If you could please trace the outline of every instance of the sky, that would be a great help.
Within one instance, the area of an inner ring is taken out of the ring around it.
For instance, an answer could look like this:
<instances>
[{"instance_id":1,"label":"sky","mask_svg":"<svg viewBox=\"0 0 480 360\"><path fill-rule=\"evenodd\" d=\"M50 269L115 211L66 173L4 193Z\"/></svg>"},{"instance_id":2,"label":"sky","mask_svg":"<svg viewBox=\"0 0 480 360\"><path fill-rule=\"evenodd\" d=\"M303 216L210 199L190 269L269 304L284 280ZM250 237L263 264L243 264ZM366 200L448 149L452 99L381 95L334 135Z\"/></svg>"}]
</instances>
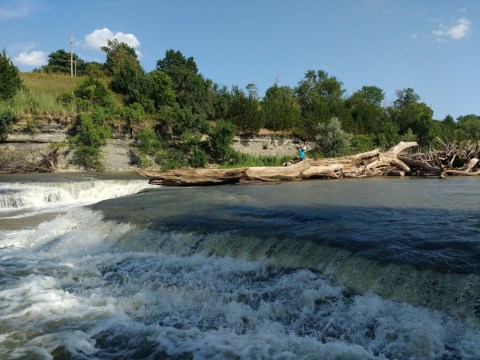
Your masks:
<instances>
[{"instance_id":1,"label":"sky","mask_svg":"<svg viewBox=\"0 0 480 360\"><path fill-rule=\"evenodd\" d=\"M21 71L28 72L47 63L49 54L60 49L70 51L70 41L73 33L74 52L85 61L105 62L105 53L99 49L110 39L116 38L134 48L145 71L152 71L168 49L179 50L186 57L193 57L201 74L219 85L245 87L249 82L256 85L261 96L275 83L296 87L308 70L322 70L341 81L348 97L365 86L377 86L385 92L384 106L392 105L398 90L412 88L434 112L433 119L442 120L446 115L457 116L480 113L480 0L470 0L134 0L0 0L0 51L3 47L10 58Z\"/></svg>"}]
</instances>

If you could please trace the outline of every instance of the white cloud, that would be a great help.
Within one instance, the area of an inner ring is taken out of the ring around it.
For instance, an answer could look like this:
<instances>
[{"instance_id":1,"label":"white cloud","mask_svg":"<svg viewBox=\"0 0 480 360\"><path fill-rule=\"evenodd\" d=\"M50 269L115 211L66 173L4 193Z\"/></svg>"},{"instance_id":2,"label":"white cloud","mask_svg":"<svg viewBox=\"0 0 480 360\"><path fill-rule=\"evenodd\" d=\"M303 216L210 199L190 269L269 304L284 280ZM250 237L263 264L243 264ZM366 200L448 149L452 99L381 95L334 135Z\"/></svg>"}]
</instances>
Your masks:
<instances>
[{"instance_id":1,"label":"white cloud","mask_svg":"<svg viewBox=\"0 0 480 360\"><path fill-rule=\"evenodd\" d=\"M18 65L35 66L40 66L45 64L49 61L47 60L48 56L46 52L40 51L35 51L27 52L25 51L20 53L13 59L14 63Z\"/></svg>"},{"instance_id":2,"label":"white cloud","mask_svg":"<svg viewBox=\"0 0 480 360\"><path fill-rule=\"evenodd\" d=\"M137 49L141 46L140 42L135 35L131 34L127 34L120 32L114 33L106 27L102 29L96 29L91 33L85 36L85 47L91 49L99 49L102 47L107 45L108 40L116 39L120 42L124 43L135 49L137 55L141 53Z\"/></svg>"},{"instance_id":3,"label":"white cloud","mask_svg":"<svg viewBox=\"0 0 480 360\"><path fill-rule=\"evenodd\" d=\"M15 6L1 6L0 9L0 19L16 18L21 17L27 16L31 11L31 7L29 4L22 2L24 3L15 3Z\"/></svg>"},{"instance_id":4,"label":"white cloud","mask_svg":"<svg viewBox=\"0 0 480 360\"><path fill-rule=\"evenodd\" d=\"M453 40L457 40L465 37L468 33L470 29L471 22L466 18L459 18L454 26L448 27L444 25L440 25L438 29L433 31L433 35L437 37L437 39L441 41L445 38L448 38Z\"/></svg>"}]
</instances>

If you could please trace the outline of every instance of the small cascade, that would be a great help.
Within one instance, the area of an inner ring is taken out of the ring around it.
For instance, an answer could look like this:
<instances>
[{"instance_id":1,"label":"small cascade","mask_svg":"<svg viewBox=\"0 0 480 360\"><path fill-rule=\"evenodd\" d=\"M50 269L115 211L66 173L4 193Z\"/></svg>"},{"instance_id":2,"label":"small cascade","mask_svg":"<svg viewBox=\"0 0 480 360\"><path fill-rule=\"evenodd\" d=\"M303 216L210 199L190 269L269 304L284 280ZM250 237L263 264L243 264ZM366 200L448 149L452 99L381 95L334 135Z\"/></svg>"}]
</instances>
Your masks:
<instances>
[{"instance_id":1,"label":"small cascade","mask_svg":"<svg viewBox=\"0 0 480 360\"><path fill-rule=\"evenodd\" d=\"M146 180L128 180L110 179L106 180L90 179L89 180L60 182L0 183L0 210L8 210L35 207L42 207L65 204L78 203L84 204L91 203L107 199L119 197L136 193L143 189L151 187Z\"/></svg>"}]
</instances>

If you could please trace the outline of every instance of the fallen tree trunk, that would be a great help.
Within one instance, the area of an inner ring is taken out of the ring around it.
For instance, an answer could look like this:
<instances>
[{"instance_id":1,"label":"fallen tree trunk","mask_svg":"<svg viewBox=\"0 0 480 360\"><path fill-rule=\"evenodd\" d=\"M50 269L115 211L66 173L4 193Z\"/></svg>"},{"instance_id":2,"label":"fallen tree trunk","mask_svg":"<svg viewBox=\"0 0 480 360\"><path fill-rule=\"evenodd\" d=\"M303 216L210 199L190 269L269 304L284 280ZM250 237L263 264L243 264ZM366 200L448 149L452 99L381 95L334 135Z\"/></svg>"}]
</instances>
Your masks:
<instances>
[{"instance_id":1,"label":"fallen tree trunk","mask_svg":"<svg viewBox=\"0 0 480 360\"><path fill-rule=\"evenodd\" d=\"M364 177L385 175L399 167L404 170L408 170L408 166L400 161L397 156L403 150L417 145L417 143L402 143L383 153L376 150L356 155L336 158L330 158L317 160L307 159L289 166L265 167L256 167L233 169L186 169L172 170L160 173L155 173L144 171L139 172L142 176L149 177L151 184L175 186L199 186L225 184L263 182L295 181L305 179L323 178Z\"/></svg>"},{"instance_id":2,"label":"fallen tree trunk","mask_svg":"<svg viewBox=\"0 0 480 360\"><path fill-rule=\"evenodd\" d=\"M437 154L432 153L428 155L428 159L422 159L425 154L419 154L412 156L400 155L404 150L417 146L417 142L401 142L385 152L375 150L355 155L335 158L315 159L307 159L288 166L266 167L256 167L232 169L187 169L173 170L159 173L143 171L138 172L144 176L150 178L149 184L175 186L200 186L226 184L292 181L308 179L330 179L384 176L395 176L414 175L444 177L448 175L480 175L480 169L476 169L480 162L477 158L469 159L468 164L462 164L461 168L454 169L450 165L454 162L449 158L443 158Z\"/></svg>"}]
</instances>

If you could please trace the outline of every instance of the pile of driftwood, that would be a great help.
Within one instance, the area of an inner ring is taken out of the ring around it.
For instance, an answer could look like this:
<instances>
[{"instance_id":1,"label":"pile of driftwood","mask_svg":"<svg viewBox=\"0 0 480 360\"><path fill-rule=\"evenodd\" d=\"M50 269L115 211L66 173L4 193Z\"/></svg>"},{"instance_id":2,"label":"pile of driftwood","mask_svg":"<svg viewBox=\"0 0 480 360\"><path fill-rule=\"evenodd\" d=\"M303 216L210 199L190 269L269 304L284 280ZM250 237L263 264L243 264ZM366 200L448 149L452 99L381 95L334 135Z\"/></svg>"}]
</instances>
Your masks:
<instances>
[{"instance_id":1,"label":"pile of driftwood","mask_svg":"<svg viewBox=\"0 0 480 360\"><path fill-rule=\"evenodd\" d=\"M9 149L3 149L0 152L0 174L25 173L42 173L55 172L60 154L58 147L46 153L31 153L22 151L22 152Z\"/></svg>"},{"instance_id":2,"label":"pile of driftwood","mask_svg":"<svg viewBox=\"0 0 480 360\"><path fill-rule=\"evenodd\" d=\"M309 179L330 179L384 176L427 176L444 177L448 175L480 175L479 153L472 150L463 150L453 145L445 145L443 150L432 150L428 153L412 153L411 150L418 147L417 142L401 142L384 153L377 150L379 149L355 155L335 158L309 159L288 166L268 167L255 167L231 169L180 169L157 173L158 172L139 171L141 175L150 178L149 184L177 186L199 186L225 184L290 181ZM407 149L411 151L402 155Z\"/></svg>"}]
</instances>

